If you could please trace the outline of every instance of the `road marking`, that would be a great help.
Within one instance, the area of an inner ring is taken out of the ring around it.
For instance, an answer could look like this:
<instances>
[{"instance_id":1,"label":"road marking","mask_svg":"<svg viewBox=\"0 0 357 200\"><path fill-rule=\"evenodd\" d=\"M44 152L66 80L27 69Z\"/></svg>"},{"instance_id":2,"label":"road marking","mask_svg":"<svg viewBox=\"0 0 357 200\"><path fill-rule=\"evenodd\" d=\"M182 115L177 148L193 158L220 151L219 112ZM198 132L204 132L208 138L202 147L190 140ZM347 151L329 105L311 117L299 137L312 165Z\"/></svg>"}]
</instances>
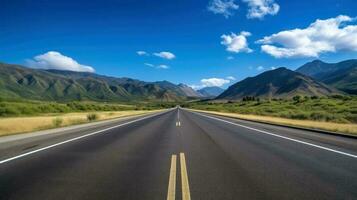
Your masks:
<instances>
[{"instance_id":1,"label":"road marking","mask_svg":"<svg viewBox=\"0 0 357 200\"><path fill-rule=\"evenodd\" d=\"M189 184L187 172L185 157L184 153L180 153L180 157L181 173L182 191L182 200L189 200L191 199L190 194Z\"/></svg>"},{"instance_id":2,"label":"road marking","mask_svg":"<svg viewBox=\"0 0 357 200\"><path fill-rule=\"evenodd\" d=\"M194 113L202 116L220 121L234 125L242 127L248 129L252 130L269 135L292 141L303 144L307 145L321 149L339 154L347 156L354 158L357 158L357 155L352 154L337 150L329 148L311 143L295 139L280 135L272 133L254 128L239 124L235 123L229 121L214 117L205 115L200 113L194 112L192 113Z\"/></svg>"},{"instance_id":3,"label":"road marking","mask_svg":"<svg viewBox=\"0 0 357 200\"><path fill-rule=\"evenodd\" d=\"M167 196L167 200L175 200L176 181L176 165L177 157L176 155L172 155L171 160L171 165L169 179L168 191Z\"/></svg>"},{"instance_id":4,"label":"road marking","mask_svg":"<svg viewBox=\"0 0 357 200\"><path fill-rule=\"evenodd\" d=\"M167 112L172 111L170 110L163 113L152 115L142 118L131 121L111 127L97 131L87 134L77 137L60 142L55 144L51 145L38 149L22 154L12 157L5 159L0 161L0 164L4 164L4 163L30 155L38 152L53 148L54 147L71 142L87 137L100 133L102 133L109 130L123 126L140 121L157 116L161 114L167 113Z\"/></svg>"},{"instance_id":5,"label":"road marking","mask_svg":"<svg viewBox=\"0 0 357 200\"><path fill-rule=\"evenodd\" d=\"M177 121L176 124L177 127L181 126L181 125L180 121Z\"/></svg>"}]
</instances>

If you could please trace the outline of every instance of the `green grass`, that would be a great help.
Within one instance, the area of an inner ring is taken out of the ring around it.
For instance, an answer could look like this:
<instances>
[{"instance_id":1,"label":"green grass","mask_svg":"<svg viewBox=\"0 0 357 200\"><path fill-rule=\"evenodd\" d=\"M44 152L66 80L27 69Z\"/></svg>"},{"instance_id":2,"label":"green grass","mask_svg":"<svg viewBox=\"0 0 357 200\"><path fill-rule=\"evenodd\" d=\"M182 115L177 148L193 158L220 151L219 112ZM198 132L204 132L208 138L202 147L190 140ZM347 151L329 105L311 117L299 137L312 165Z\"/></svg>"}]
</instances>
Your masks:
<instances>
[{"instance_id":1,"label":"green grass","mask_svg":"<svg viewBox=\"0 0 357 200\"><path fill-rule=\"evenodd\" d=\"M278 99L270 100L254 100L248 101L226 102L215 102L205 101L188 103L182 104L183 107L204 110L223 112L227 112L243 114L248 114L278 117L292 119L310 120L343 123L357 123L357 97L347 96L336 96L332 97L326 98L310 97L302 97L289 100Z\"/></svg>"},{"instance_id":2,"label":"green grass","mask_svg":"<svg viewBox=\"0 0 357 200\"><path fill-rule=\"evenodd\" d=\"M177 105L173 103L151 103L143 102L127 104L117 103L111 103L89 102L76 102L60 103L56 102L34 101L5 101L0 99L0 117L6 117L29 116L34 116L46 114L59 114L77 112L85 112L108 111L116 111L139 110L154 110L158 109L169 108Z\"/></svg>"}]
</instances>

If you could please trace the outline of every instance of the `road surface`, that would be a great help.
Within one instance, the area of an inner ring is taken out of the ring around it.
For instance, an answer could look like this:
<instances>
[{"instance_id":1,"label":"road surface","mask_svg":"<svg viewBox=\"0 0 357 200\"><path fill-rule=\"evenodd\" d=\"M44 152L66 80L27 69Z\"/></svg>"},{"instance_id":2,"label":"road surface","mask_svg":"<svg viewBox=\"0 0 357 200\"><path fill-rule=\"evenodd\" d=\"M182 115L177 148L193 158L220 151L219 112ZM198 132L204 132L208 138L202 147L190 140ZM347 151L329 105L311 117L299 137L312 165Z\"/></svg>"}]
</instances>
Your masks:
<instances>
[{"instance_id":1,"label":"road surface","mask_svg":"<svg viewBox=\"0 0 357 200\"><path fill-rule=\"evenodd\" d=\"M357 199L357 139L324 134L209 115L177 108L165 112L98 127L62 135L44 136L1 144L0 153L0 199L77 199L140 199L172 199L195 200L242 199Z\"/></svg>"}]
</instances>

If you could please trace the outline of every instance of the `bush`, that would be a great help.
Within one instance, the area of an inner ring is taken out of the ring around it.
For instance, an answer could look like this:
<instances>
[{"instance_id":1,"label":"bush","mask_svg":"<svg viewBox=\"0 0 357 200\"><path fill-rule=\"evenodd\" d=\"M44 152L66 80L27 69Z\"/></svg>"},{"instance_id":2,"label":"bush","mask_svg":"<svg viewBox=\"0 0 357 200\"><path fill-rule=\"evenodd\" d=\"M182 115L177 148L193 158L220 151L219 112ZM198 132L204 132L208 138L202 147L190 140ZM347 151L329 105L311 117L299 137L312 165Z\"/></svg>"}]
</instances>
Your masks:
<instances>
[{"instance_id":1,"label":"bush","mask_svg":"<svg viewBox=\"0 0 357 200\"><path fill-rule=\"evenodd\" d=\"M301 98L301 96L297 95L298 96L294 96L293 99L295 102L299 102Z\"/></svg>"},{"instance_id":2,"label":"bush","mask_svg":"<svg viewBox=\"0 0 357 200\"><path fill-rule=\"evenodd\" d=\"M63 119L58 117L57 116L54 120L53 118L53 125L56 127L60 127L62 125L63 121Z\"/></svg>"},{"instance_id":3,"label":"bush","mask_svg":"<svg viewBox=\"0 0 357 200\"><path fill-rule=\"evenodd\" d=\"M87 115L87 120L89 121L93 121L99 119L99 116L98 115L94 113L91 113Z\"/></svg>"},{"instance_id":4,"label":"bush","mask_svg":"<svg viewBox=\"0 0 357 200\"><path fill-rule=\"evenodd\" d=\"M295 113L297 114L293 114L289 117L293 119L305 120L309 118L309 116L307 114L303 113Z\"/></svg>"}]
</instances>

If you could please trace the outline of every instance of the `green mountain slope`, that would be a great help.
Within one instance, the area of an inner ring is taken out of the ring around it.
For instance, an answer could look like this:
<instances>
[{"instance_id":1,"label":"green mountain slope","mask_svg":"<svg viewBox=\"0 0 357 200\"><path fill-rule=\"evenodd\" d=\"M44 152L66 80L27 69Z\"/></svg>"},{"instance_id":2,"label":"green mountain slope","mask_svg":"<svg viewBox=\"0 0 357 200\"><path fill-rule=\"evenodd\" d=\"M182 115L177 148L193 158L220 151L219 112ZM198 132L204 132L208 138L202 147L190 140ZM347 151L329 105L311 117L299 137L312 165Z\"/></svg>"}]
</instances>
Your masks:
<instances>
[{"instance_id":1,"label":"green mountain slope","mask_svg":"<svg viewBox=\"0 0 357 200\"><path fill-rule=\"evenodd\" d=\"M285 68L280 68L270 71L264 72L254 77L250 77L243 80L231 86L215 99L227 99L231 100L240 99L246 96L251 96L263 98L290 98L296 95L311 96L325 96L339 93L338 91L330 87L307 76L290 70Z\"/></svg>"},{"instance_id":2,"label":"green mountain slope","mask_svg":"<svg viewBox=\"0 0 357 200\"><path fill-rule=\"evenodd\" d=\"M317 60L307 63L296 70L296 71L301 73L312 77L318 80L336 88L347 93L353 94L357 94L357 59L350 59L352 60L347 60L337 63L327 63Z\"/></svg>"},{"instance_id":3,"label":"green mountain slope","mask_svg":"<svg viewBox=\"0 0 357 200\"><path fill-rule=\"evenodd\" d=\"M150 83L128 78L116 78L89 73L66 71L32 69L16 65L0 63L0 97L5 98L23 98L35 100L64 101L81 100L104 101L130 101L135 100L168 101L177 101L186 99L187 97L180 87L167 81L157 82Z\"/></svg>"}]
</instances>

